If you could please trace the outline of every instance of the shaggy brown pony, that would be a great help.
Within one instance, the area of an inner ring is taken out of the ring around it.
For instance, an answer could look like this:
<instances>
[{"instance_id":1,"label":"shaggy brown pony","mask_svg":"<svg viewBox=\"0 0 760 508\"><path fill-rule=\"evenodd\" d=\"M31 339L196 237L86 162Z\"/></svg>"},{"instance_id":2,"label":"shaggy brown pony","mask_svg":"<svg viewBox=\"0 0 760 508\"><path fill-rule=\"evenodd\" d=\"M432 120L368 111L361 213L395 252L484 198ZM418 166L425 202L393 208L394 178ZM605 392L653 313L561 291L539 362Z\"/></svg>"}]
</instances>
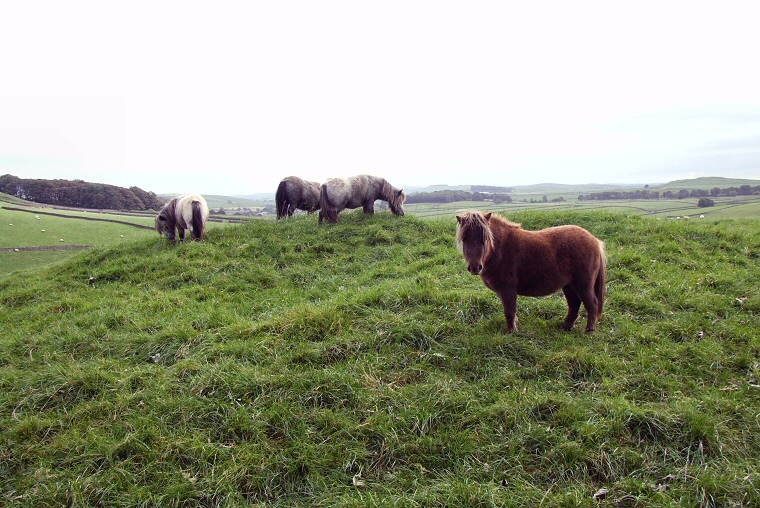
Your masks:
<instances>
[{"instance_id":1,"label":"shaggy brown pony","mask_svg":"<svg viewBox=\"0 0 760 508\"><path fill-rule=\"evenodd\" d=\"M490 212L466 211L456 217L458 222L456 237L457 246L467 262L468 271L474 275L479 275L487 287L498 294L501 300L506 318L508 334L517 331L517 295L537 297L548 295L562 289L569 309L561 327L569 332L578 316L579 309L582 302L588 314L586 332L594 331L598 320L602 314L605 296L606 258L604 243L583 228L573 225L558 226L538 231L525 231L520 226Z\"/></svg>"}]
</instances>

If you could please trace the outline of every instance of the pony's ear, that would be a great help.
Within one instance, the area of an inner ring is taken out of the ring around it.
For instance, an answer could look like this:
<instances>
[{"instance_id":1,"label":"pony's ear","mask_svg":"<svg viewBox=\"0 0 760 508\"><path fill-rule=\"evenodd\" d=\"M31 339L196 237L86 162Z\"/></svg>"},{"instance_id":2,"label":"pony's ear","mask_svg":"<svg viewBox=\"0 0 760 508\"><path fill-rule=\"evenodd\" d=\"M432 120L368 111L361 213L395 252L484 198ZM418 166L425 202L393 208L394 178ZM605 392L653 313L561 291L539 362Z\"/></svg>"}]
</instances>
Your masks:
<instances>
[{"instance_id":1,"label":"pony's ear","mask_svg":"<svg viewBox=\"0 0 760 508\"><path fill-rule=\"evenodd\" d=\"M459 224L462 224L463 219L462 218L460 215L457 215L456 218Z\"/></svg>"},{"instance_id":2,"label":"pony's ear","mask_svg":"<svg viewBox=\"0 0 760 508\"><path fill-rule=\"evenodd\" d=\"M486 222L490 221L490 220L492 216L492 212L488 212L483 215L486 221Z\"/></svg>"},{"instance_id":3,"label":"pony's ear","mask_svg":"<svg viewBox=\"0 0 760 508\"><path fill-rule=\"evenodd\" d=\"M403 189L399 189L397 192L397 196L401 196L403 193Z\"/></svg>"}]
</instances>

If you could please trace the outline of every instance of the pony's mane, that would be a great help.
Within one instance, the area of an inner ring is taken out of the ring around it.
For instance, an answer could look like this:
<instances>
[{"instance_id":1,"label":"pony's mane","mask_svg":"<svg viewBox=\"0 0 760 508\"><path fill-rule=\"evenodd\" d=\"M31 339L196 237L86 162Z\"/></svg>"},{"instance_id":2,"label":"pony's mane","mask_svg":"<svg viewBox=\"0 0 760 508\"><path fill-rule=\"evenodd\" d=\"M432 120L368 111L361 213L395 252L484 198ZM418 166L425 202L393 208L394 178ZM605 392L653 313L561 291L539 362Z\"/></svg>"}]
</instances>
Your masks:
<instances>
[{"instance_id":1,"label":"pony's mane","mask_svg":"<svg viewBox=\"0 0 760 508\"><path fill-rule=\"evenodd\" d=\"M485 214L475 210L466 210L457 215L458 222L456 236L457 246L460 252L463 250L463 244L465 232L473 229L480 230L483 238L483 243L489 251L494 245L494 237L493 228L496 222L497 230L500 226L520 229L522 225L510 221L496 214L489 212Z\"/></svg>"},{"instance_id":2,"label":"pony's mane","mask_svg":"<svg viewBox=\"0 0 760 508\"><path fill-rule=\"evenodd\" d=\"M406 197L403 193L398 193L398 189L397 189L386 180L382 178L381 194L383 198L387 201L395 208L402 206L404 201Z\"/></svg>"},{"instance_id":3,"label":"pony's mane","mask_svg":"<svg viewBox=\"0 0 760 508\"><path fill-rule=\"evenodd\" d=\"M166 203L159 212L157 219L162 216L169 222L169 226L173 228L176 223L176 205L179 198L175 197ZM156 228L160 233L157 222Z\"/></svg>"},{"instance_id":4,"label":"pony's mane","mask_svg":"<svg viewBox=\"0 0 760 508\"><path fill-rule=\"evenodd\" d=\"M457 224L456 239L457 247L460 252L463 252L463 245L465 232L475 229L482 237L482 241L488 251L493 247L493 233L489 226L489 220L484 215L477 211L466 210L457 215L458 225Z\"/></svg>"}]
</instances>

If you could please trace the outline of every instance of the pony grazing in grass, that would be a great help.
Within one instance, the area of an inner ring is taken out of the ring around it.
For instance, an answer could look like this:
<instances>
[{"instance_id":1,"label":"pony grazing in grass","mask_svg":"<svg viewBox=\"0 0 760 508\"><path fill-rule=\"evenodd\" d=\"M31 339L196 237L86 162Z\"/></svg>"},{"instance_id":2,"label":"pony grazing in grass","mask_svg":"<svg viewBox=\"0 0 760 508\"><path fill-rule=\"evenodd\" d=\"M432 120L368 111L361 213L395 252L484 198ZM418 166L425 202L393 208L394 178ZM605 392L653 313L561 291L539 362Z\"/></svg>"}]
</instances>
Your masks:
<instances>
[{"instance_id":1,"label":"pony grazing in grass","mask_svg":"<svg viewBox=\"0 0 760 508\"><path fill-rule=\"evenodd\" d=\"M280 183L277 190L275 198L276 202L277 219L288 216L292 216L296 209L298 209L312 213L320 208L320 184L317 182L307 181L295 176L290 176L283 179Z\"/></svg>"},{"instance_id":2,"label":"pony grazing in grass","mask_svg":"<svg viewBox=\"0 0 760 508\"><path fill-rule=\"evenodd\" d=\"M160 235L165 235L168 240L174 240L178 229L180 241L185 239L185 230L189 228L192 240L201 240L204 234L206 221L209 215L209 210L205 200L201 195L194 194L176 197L167 202L156 217L156 229Z\"/></svg>"},{"instance_id":3,"label":"pony grazing in grass","mask_svg":"<svg viewBox=\"0 0 760 508\"><path fill-rule=\"evenodd\" d=\"M403 203L406 197L402 190L396 188L384 179L379 177L367 175L360 175L346 178L330 178L321 187L319 223L324 219L330 222L337 222L340 211L347 208L352 209L363 207L364 213L374 214L374 202L379 199L387 201L393 214L400 216L404 215Z\"/></svg>"},{"instance_id":4,"label":"pony grazing in grass","mask_svg":"<svg viewBox=\"0 0 760 508\"><path fill-rule=\"evenodd\" d=\"M495 214L466 211L457 216L458 225L456 235L457 246L467 262L467 269L471 274L480 276L486 286L500 296L506 318L508 334L517 331L517 295L537 297L548 295L562 289L569 309L561 328L570 331L578 316L579 309L582 302L588 314L586 332L595 331L597 320L601 317L605 297L606 257L604 243L582 227L571 225L558 226L538 231L527 231Z\"/></svg>"}]
</instances>

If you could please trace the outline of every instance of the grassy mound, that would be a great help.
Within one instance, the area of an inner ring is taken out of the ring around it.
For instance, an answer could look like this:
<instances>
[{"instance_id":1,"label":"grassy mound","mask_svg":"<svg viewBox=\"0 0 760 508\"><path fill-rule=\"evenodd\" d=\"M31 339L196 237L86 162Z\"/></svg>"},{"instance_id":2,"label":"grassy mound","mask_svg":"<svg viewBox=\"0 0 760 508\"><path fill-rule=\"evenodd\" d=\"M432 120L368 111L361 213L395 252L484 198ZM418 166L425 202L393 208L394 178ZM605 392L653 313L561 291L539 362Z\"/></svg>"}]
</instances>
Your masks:
<instances>
[{"instance_id":1,"label":"grassy mound","mask_svg":"<svg viewBox=\"0 0 760 508\"><path fill-rule=\"evenodd\" d=\"M434 221L346 212L338 224L317 226L315 216L212 229L204 243L170 244L159 238L89 251L49 270L19 272L0 281L0 504L8 506L312 506L748 506L760 504L760 318L760 231L757 221L662 221L600 212L547 214L525 213L511 217L529 230L562 223L581 224L606 242L609 256L608 303L596 334L584 335L582 322L569 334L558 329L566 308L562 296L517 300L521 331L508 337L499 299L468 273L454 245L454 219Z\"/></svg>"}]
</instances>

